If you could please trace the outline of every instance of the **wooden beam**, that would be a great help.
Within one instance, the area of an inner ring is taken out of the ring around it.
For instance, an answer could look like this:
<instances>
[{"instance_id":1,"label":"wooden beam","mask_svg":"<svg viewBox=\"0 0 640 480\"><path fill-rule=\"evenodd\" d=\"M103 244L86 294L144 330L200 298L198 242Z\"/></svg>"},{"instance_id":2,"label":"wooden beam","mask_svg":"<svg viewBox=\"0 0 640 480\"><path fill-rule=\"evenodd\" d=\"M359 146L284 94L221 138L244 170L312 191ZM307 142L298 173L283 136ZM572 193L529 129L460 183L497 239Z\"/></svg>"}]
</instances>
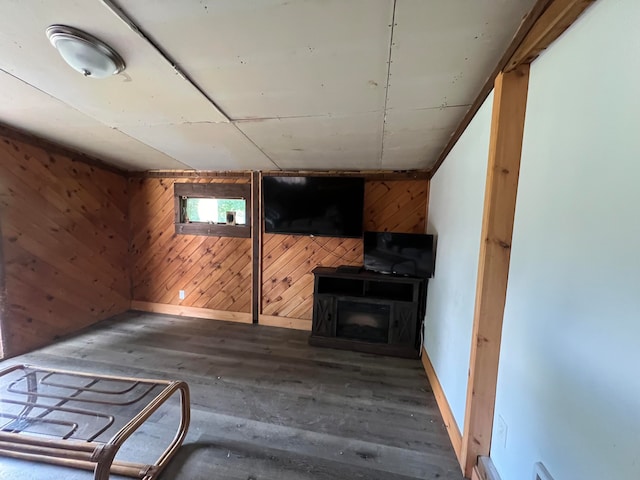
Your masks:
<instances>
[{"instance_id":1,"label":"wooden beam","mask_svg":"<svg viewBox=\"0 0 640 480\"><path fill-rule=\"evenodd\" d=\"M510 44L492 72L480 90L470 108L462 119L451 138L444 148L430 172L431 178L435 174L451 151L470 123L494 87L495 80L498 75L505 67L519 46L524 40L538 20L553 0L538 0L530 11L523 19Z\"/></svg>"},{"instance_id":2,"label":"wooden beam","mask_svg":"<svg viewBox=\"0 0 640 480\"><path fill-rule=\"evenodd\" d=\"M226 179L235 178L250 178L252 174L250 171L212 171L190 170L150 170L146 171L129 172L128 175L131 178L222 178Z\"/></svg>"},{"instance_id":3,"label":"wooden beam","mask_svg":"<svg viewBox=\"0 0 640 480\"><path fill-rule=\"evenodd\" d=\"M183 196L199 198L217 197L218 198L249 198L251 194L251 185L247 183L219 183L215 182L205 183L196 183L192 181L182 182L176 181L174 184L174 194L177 196Z\"/></svg>"},{"instance_id":4,"label":"wooden beam","mask_svg":"<svg viewBox=\"0 0 640 480\"><path fill-rule=\"evenodd\" d=\"M461 121L430 171L430 179L434 175L449 154L488 96L492 89L496 78L500 72L513 70L517 65L530 63L568 28L595 0L538 0L531 10L523 19L513 39L491 74L479 92L470 108Z\"/></svg>"},{"instance_id":5,"label":"wooden beam","mask_svg":"<svg viewBox=\"0 0 640 480\"><path fill-rule=\"evenodd\" d=\"M2 218L0 218L0 359L4 359L5 345L5 338L6 332L5 328L6 316L6 305L7 301L5 277L5 266L3 252L4 237L2 235Z\"/></svg>"},{"instance_id":6,"label":"wooden beam","mask_svg":"<svg viewBox=\"0 0 640 480\"><path fill-rule=\"evenodd\" d=\"M252 300L252 305L251 310L253 323L257 324L259 319L260 309L261 287L261 279L260 277L262 257L261 252L262 239L261 202L261 173L255 170L252 174L251 190L252 208L252 224L251 228L252 240L252 286L251 290Z\"/></svg>"},{"instance_id":7,"label":"wooden beam","mask_svg":"<svg viewBox=\"0 0 640 480\"><path fill-rule=\"evenodd\" d=\"M36 147L41 148L48 153L61 155L66 157L73 161L77 161L124 176L126 176L127 172L99 158L81 152L72 148L64 146L30 133L5 124L0 124L0 136L19 142L23 142Z\"/></svg>"},{"instance_id":8,"label":"wooden beam","mask_svg":"<svg viewBox=\"0 0 640 480\"><path fill-rule=\"evenodd\" d=\"M540 53L555 41L565 30L571 26L580 15L596 1L594 0L554 0L541 16L512 56L504 71L508 72L520 65L530 63L538 57Z\"/></svg>"},{"instance_id":9,"label":"wooden beam","mask_svg":"<svg viewBox=\"0 0 640 480\"><path fill-rule=\"evenodd\" d=\"M432 177L450 152L494 87L495 91L482 234L471 356L461 456L461 465L466 477L471 476L479 455L489 455L498 365L510 254L510 250L523 134L530 63L545 49L549 47L596 0L539 0L523 20L514 38L439 157L431 172Z\"/></svg>"},{"instance_id":10,"label":"wooden beam","mask_svg":"<svg viewBox=\"0 0 640 480\"><path fill-rule=\"evenodd\" d=\"M421 180L430 178L430 172L426 170L387 171L387 170L372 171L364 170L359 171L335 170L328 171L306 170L289 170L285 171L266 171L262 172L262 176L322 176L355 177L363 177L367 180L373 181L410 180Z\"/></svg>"},{"instance_id":11,"label":"wooden beam","mask_svg":"<svg viewBox=\"0 0 640 480\"><path fill-rule=\"evenodd\" d=\"M529 73L529 65L525 64L508 73L502 73L496 78L490 138L489 151L474 318L465 417L462 444L463 471L468 478L480 455L489 455L503 318L506 294L517 189L525 118Z\"/></svg>"},{"instance_id":12,"label":"wooden beam","mask_svg":"<svg viewBox=\"0 0 640 480\"><path fill-rule=\"evenodd\" d=\"M175 234L182 235L194 235L220 237L251 238L250 226L240 225L214 224L199 223L175 223Z\"/></svg>"},{"instance_id":13,"label":"wooden beam","mask_svg":"<svg viewBox=\"0 0 640 480\"><path fill-rule=\"evenodd\" d=\"M354 176L363 177L368 180L413 180L426 179L430 178L430 171L424 170L408 170L402 171L380 170L345 171L335 170L330 171L308 170L290 170L284 171L277 170L262 172L262 175L281 176ZM175 178L179 177L194 178L249 178L253 175L251 171L209 171L187 170L151 170L147 171L129 172L127 176L137 178Z\"/></svg>"},{"instance_id":14,"label":"wooden beam","mask_svg":"<svg viewBox=\"0 0 640 480\"><path fill-rule=\"evenodd\" d=\"M458 461L461 463L461 451L462 437L458 426L445 394L425 349L423 347L422 351L421 360L442 417Z\"/></svg>"}]
</instances>

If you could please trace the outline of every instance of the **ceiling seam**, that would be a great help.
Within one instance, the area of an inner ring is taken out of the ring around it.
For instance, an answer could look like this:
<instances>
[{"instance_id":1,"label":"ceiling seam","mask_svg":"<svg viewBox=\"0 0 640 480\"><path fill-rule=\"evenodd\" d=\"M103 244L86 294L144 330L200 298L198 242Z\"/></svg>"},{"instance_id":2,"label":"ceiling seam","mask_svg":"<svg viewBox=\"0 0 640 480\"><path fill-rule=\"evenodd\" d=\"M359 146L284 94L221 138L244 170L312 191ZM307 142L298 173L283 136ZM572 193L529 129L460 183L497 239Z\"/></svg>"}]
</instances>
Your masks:
<instances>
[{"instance_id":1,"label":"ceiling seam","mask_svg":"<svg viewBox=\"0 0 640 480\"><path fill-rule=\"evenodd\" d=\"M231 122L231 118L226 113L198 84L194 81L166 51L148 35L127 15L125 11L112 0L99 0L102 4L124 23L135 33L148 43L166 62L170 64L174 71L184 80L190 84L218 111L227 121Z\"/></svg>"},{"instance_id":2,"label":"ceiling seam","mask_svg":"<svg viewBox=\"0 0 640 480\"><path fill-rule=\"evenodd\" d=\"M384 142L387 114L387 108L389 93L391 71L393 43L395 23L395 19L397 0L393 0L392 18L390 26L391 30L390 34L389 47L387 66L387 78L386 82L384 106L383 113L382 134L380 152L379 165L380 169L382 166L384 150Z\"/></svg>"},{"instance_id":3,"label":"ceiling seam","mask_svg":"<svg viewBox=\"0 0 640 480\"><path fill-rule=\"evenodd\" d=\"M127 15L125 11L112 0L100 0L102 4L130 28L135 33L153 47L156 51L165 61L169 63L176 73L200 93L222 116L238 130L238 132L260 151L277 169L281 170L281 168L272 158L235 124L231 118L179 65L165 50L148 35Z\"/></svg>"},{"instance_id":4,"label":"ceiling seam","mask_svg":"<svg viewBox=\"0 0 640 480\"><path fill-rule=\"evenodd\" d=\"M445 110L451 108L470 107L472 104L456 104L450 105L442 105L431 107L426 107L406 109L400 109L397 111L408 112L413 112L431 110ZM394 110L393 108L389 110Z\"/></svg>"},{"instance_id":5,"label":"ceiling seam","mask_svg":"<svg viewBox=\"0 0 640 480\"><path fill-rule=\"evenodd\" d=\"M1 68L0 71L1 72L15 79L33 89L62 104L81 115L93 120L99 124L116 131L124 135L139 144L147 147L157 152L170 158L183 165L189 166L168 154L152 146L125 132L118 127L104 122L103 121L76 108L72 105L49 93L33 85L21 78ZM73 147L76 148L82 149L86 147ZM101 155L91 154L95 156L99 156Z\"/></svg>"},{"instance_id":6,"label":"ceiling seam","mask_svg":"<svg viewBox=\"0 0 640 480\"><path fill-rule=\"evenodd\" d=\"M261 152L278 170L282 170L282 167L281 167L259 146L235 123L237 122L232 121L231 123L244 138L245 138Z\"/></svg>"},{"instance_id":7,"label":"ceiling seam","mask_svg":"<svg viewBox=\"0 0 640 480\"><path fill-rule=\"evenodd\" d=\"M129 138L150 148L170 158L186 167L190 167L189 165L178 159L166 152L148 144L148 143L144 142L130 134L122 130L118 127L109 127L115 130Z\"/></svg>"},{"instance_id":8,"label":"ceiling seam","mask_svg":"<svg viewBox=\"0 0 640 480\"><path fill-rule=\"evenodd\" d=\"M374 114L382 112L381 110L377 109L373 110L369 110L346 113L338 113L340 114L330 113L313 114L303 115L288 115L268 117L242 117L233 119L232 122L241 123L250 123L254 122L279 120L300 119L312 118L316 119L323 118L336 118L336 119Z\"/></svg>"}]
</instances>

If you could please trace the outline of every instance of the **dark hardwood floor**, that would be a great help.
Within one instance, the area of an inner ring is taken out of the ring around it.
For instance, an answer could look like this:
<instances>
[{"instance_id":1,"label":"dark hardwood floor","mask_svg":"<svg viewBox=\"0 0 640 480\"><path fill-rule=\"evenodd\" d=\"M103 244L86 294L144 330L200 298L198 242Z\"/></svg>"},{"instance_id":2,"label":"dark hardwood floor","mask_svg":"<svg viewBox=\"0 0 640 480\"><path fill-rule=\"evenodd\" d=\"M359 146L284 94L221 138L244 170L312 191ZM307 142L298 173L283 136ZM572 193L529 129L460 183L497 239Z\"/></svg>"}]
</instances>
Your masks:
<instances>
[{"instance_id":1,"label":"dark hardwood floor","mask_svg":"<svg viewBox=\"0 0 640 480\"><path fill-rule=\"evenodd\" d=\"M186 380L192 390L191 425L185 444L162 476L162 480L232 480L427 479L458 480L463 479L420 361L311 347L307 343L308 333L278 328L132 312L106 321L73 337L26 355L0 362L0 367L22 363L108 374ZM176 401L150 419L139 434L135 435L119 457L125 460L149 461L159 454L172 436L176 420ZM0 480L28 480L62 478L69 480L92 479L92 473L0 457Z\"/></svg>"}]
</instances>

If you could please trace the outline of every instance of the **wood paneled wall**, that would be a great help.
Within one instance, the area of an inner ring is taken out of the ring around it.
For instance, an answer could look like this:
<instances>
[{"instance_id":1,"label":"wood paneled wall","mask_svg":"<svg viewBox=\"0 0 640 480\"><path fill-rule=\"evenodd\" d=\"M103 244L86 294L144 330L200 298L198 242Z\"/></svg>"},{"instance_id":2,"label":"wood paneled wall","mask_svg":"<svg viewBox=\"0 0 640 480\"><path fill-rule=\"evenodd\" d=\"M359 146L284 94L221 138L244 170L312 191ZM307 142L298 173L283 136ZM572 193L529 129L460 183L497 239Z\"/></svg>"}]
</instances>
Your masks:
<instances>
[{"instance_id":1,"label":"wood paneled wall","mask_svg":"<svg viewBox=\"0 0 640 480\"><path fill-rule=\"evenodd\" d=\"M190 314L188 308L249 313L251 306L251 238L241 238L183 235L175 234L174 219L174 182L221 183L248 183L250 178L156 178L130 178L131 255L132 267L132 297L135 305L149 304L173 305L183 307L185 314ZM179 290L185 290L185 300L179 300ZM197 315L197 310L191 310L191 314ZM148 305L144 308L154 308Z\"/></svg>"},{"instance_id":2,"label":"wood paneled wall","mask_svg":"<svg viewBox=\"0 0 640 480\"><path fill-rule=\"evenodd\" d=\"M124 177L71 159L61 154L51 154L41 148L0 136L0 219L5 282L4 303L0 310L4 310L0 332L5 356L12 356L48 343L61 336L128 309L130 305L128 259L127 181Z\"/></svg>"},{"instance_id":3,"label":"wood paneled wall","mask_svg":"<svg viewBox=\"0 0 640 480\"><path fill-rule=\"evenodd\" d=\"M289 326L310 330L311 324L313 297L313 276L310 271L317 266L363 265L363 247L361 239L349 239L263 234L263 242L261 323L274 325ZM425 233L428 193L428 180L392 180L390 181L369 181L365 182L364 217L364 229L370 231L389 231L411 233Z\"/></svg>"},{"instance_id":4,"label":"wood paneled wall","mask_svg":"<svg viewBox=\"0 0 640 480\"><path fill-rule=\"evenodd\" d=\"M406 233L425 233L429 184L427 180L397 180L395 181L366 181L365 186L364 211L364 231L388 231Z\"/></svg>"},{"instance_id":5,"label":"wood paneled wall","mask_svg":"<svg viewBox=\"0 0 640 480\"><path fill-rule=\"evenodd\" d=\"M317 266L361 265L363 256L362 241L358 239L349 239L287 235L265 234L263 246L263 262L262 313L265 315L310 320L312 311L313 277L311 271Z\"/></svg>"},{"instance_id":6,"label":"wood paneled wall","mask_svg":"<svg viewBox=\"0 0 640 480\"><path fill-rule=\"evenodd\" d=\"M18 141L2 138L0 146L0 226L2 239L0 262L3 258L0 282L0 332L5 356L14 355L48 343L59 337L129 308L131 303L162 311L245 321L250 320L252 259L251 239L220 237L176 235L174 225L174 182L223 183L249 183L250 177L145 177L126 180L121 176ZM361 240L280 235L263 235L262 247L260 319L262 323L310 329L313 283L311 271L315 266L362 265ZM366 230L413 232L425 232L428 180L366 181L364 221ZM187 292L184 300L179 299L179 289Z\"/></svg>"}]
</instances>

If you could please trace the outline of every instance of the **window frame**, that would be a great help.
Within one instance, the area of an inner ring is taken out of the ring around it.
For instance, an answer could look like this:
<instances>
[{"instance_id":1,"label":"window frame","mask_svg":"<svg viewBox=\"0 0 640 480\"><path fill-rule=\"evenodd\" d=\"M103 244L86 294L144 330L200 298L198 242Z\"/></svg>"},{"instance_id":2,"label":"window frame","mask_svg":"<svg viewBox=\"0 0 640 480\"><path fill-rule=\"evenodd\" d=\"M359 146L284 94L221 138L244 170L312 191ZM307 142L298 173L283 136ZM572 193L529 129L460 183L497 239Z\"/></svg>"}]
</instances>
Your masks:
<instances>
[{"instance_id":1,"label":"window frame","mask_svg":"<svg viewBox=\"0 0 640 480\"><path fill-rule=\"evenodd\" d=\"M244 184L228 183L174 183L175 234L247 238L251 238L251 187L249 183ZM181 197L194 198L240 198L245 200L246 225L241 225L198 223L181 223L180 212Z\"/></svg>"}]
</instances>

